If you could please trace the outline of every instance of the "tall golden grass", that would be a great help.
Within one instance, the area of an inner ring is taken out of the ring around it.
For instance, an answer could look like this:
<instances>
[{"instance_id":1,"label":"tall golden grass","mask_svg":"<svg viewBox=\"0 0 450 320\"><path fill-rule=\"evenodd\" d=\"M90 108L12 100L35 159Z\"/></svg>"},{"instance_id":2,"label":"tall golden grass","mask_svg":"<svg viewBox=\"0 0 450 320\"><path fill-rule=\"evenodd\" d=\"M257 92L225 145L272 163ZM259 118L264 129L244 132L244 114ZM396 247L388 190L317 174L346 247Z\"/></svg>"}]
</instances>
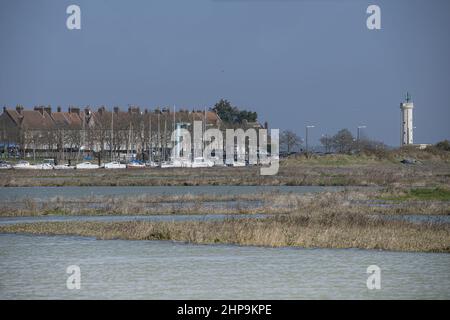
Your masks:
<instances>
[{"instance_id":1,"label":"tall golden grass","mask_svg":"<svg viewBox=\"0 0 450 320\"><path fill-rule=\"evenodd\" d=\"M228 244L275 247L334 248L348 248L377 249L401 251L450 252L450 224L415 224L403 221L389 221L357 214L314 214L270 217L263 219L230 219L222 221L182 222L145 222L141 221L125 222L49 222L0 226L0 232L7 233L27 233L45 235L74 235L95 237L104 240L113 239L136 240L168 240L202 244Z\"/></svg>"}]
</instances>

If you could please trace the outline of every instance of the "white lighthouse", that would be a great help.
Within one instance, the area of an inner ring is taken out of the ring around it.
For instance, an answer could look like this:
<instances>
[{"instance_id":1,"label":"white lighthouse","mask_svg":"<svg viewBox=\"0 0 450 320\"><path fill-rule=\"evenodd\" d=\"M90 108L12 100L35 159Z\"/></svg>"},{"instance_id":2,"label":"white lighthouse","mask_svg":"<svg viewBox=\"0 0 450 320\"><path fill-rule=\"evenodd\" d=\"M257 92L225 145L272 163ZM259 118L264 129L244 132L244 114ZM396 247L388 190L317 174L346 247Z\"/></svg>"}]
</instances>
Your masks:
<instances>
[{"instance_id":1,"label":"white lighthouse","mask_svg":"<svg viewBox=\"0 0 450 320\"><path fill-rule=\"evenodd\" d=\"M400 103L401 115L401 146L413 144L413 110L414 106L409 93L407 93L405 102Z\"/></svg>"}]
</instances>

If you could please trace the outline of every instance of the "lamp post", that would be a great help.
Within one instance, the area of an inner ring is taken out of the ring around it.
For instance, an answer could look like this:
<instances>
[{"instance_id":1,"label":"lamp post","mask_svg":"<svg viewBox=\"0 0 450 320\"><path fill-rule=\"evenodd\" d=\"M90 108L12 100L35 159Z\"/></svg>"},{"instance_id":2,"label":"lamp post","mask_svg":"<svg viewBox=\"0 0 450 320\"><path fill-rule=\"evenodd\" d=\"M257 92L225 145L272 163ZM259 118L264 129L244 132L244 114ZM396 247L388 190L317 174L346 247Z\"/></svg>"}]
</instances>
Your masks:
<instances>
[{"instance_id":1,"label":"lamp post","mask_svg":"<svg viewBox=\"0 0 450 320\"><path fill-rule=\"evenodd\" d=\"M306 150L305 148L306 152L306 156L308 156L308 132L310 128L314 128L316 126L312 125L308 125L304 128L306 128Z\"/></svg>"}]
</instances>

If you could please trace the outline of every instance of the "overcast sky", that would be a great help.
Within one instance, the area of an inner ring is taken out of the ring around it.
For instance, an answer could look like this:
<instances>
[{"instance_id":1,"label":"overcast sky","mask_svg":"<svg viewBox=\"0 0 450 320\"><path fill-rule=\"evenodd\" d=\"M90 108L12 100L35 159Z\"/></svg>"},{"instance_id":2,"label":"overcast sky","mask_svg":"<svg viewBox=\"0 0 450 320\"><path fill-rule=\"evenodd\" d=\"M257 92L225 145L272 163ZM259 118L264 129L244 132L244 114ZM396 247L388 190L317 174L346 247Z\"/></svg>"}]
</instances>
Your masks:
<instances>
[{"instance_id":1,"label":"overcast sky","mask_svg":"<svg viewBox=\"0 0 450 320\"><path fill-rule=\"evenodd\" d=\"M271 128L291 129L304 137L304 126L309 123L317 126L309 132L312 140L317 141L323 133L332 134L341 128L349 128L355 134L357 125L366 125L365 134L394 146L400 142L400 104L407 90L411 92L414 104L415 143L428 143L450 138L450 0L314 0L266 1L250 0L35 0L0 0L0 105L14 106L20 104L29 107L40 104L67 107L68 105L115 106L139 105L143 107L170 106L193 108L210 107L221 98L226 98L235 105L257 111L261 122L268 121ZM81 7L81 30L68 30L66 26L66 7L75 3ZM381 30L367 30L367 6L375 3L381 7Z\"/></svg>"}]
</instances>

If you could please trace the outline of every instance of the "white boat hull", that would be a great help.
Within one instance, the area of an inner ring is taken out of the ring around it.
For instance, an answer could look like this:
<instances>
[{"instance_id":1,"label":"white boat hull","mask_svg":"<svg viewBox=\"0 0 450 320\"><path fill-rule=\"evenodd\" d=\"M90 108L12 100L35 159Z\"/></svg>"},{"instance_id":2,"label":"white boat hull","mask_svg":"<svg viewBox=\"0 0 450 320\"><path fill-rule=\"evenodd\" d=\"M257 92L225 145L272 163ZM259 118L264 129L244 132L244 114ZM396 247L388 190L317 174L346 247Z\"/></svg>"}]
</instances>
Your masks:
<instances>
[{"instance_id":1,"label":"white boat hull","mask_svg":"<svg viewBox=\"0 0 450 320\"><path fill-rule=\"evenodd\" d=\"M109 163L106 163L104 166L105 169L125 169L127 166L124 164L117 162L113 162Z\"/></svg>"},{"instance_id":2,"label":"white boat hull","mask_svg":"<svg viewBox=\"0 0 450 320\"><path fill-rule=\"evenodd\" d=\"M75 169L84 169L82 170L89 169L98 169L101 167L99 166L94 164L88 163L83 163L76 165Z\"/></svg>"},{"instance_id":3,"label":"white boat hull","mask_svg":"<svg viewBox=\"0 0 450 320\"><path fill-rule=\"evenodd\" d=\"M76 168L74 166L64 165L57 165L53 167L55 168L53 169L58 170L66 170L70 169L72 170Z\"/></svg>"}]
</instances>

